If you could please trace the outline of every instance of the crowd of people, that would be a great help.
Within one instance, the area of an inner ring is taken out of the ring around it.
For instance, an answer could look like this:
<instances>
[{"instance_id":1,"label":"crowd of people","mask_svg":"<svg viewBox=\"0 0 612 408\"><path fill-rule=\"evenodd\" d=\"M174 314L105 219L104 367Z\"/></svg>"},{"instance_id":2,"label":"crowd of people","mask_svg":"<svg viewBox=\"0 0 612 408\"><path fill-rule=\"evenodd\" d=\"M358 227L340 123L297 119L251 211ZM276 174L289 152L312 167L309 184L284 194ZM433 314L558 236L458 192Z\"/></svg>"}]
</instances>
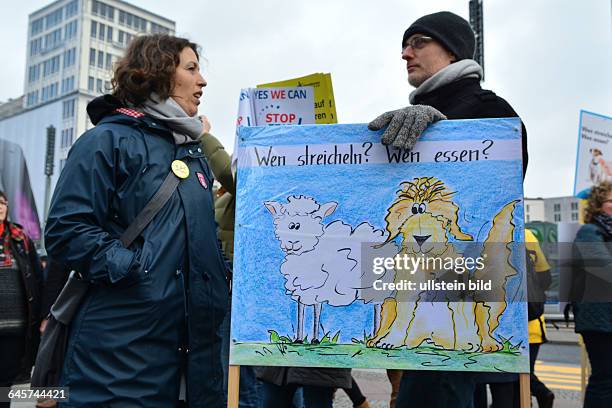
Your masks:
<instances>
[{"instance_id":1,"label":"crowd of people","mask_svg":"<svg viewBox=\"0 0 612 408\"><path fill-rule=\"evenodd\" d=\"M87 292L71 323L59 386L70 388L70 400L59 404L63 407L221 407L227 404L230 303L236 185L230 158L221 143L210 133L211 127L205 116L198 116L198 106L207 82L201 75L198 45L184 38L157 34L135 37L114 69L111 93L94 99L86 108L94 127L83 134L73 146L56 187L46 222L45 245L49 258L44 274L34 244L19 226L8 221L8 197L0 191L0 336L1 386L9 386L29 374L52 306L72 269L88 284ZM410 150L426 127L437 120L518 117L516 111L502 97L481 88L482 69L474 59L475 36L467 20L447 11L422 16L409 26L402 37L401 58L405 61L409 83L415 88L410 97L411 106L384 113L369 124L371 130L383 130L382 143ZM240 407L332 407L335 394L342 388L356 407L370 407L349 369L241 366ZM487 407L486 383L490 385L494 407L519 407L518 376L458 372L389 370L392 407ZM603 407L612 404L612 355L606 347L612 339L612 303L575 303L576 332L582 333L593 371L586 394L585 407ZM601 243L596 251L604 271L610 273L612 255L605 243L612 238L612 183L603 183L592 190L584 226L578 233L577 241ZM541 311L530 316L531 390L541 408L553 406L554 395L533 373L536 356L547 335ZM550 282L549 265L532 234L525 237L536 280L544 287ZM527 168L527 131L522 124L523 177ZM137 228L130 245L124 246L123 234ZM162 194L168 197L152 211L149 203L160 203ZM54 406L54 401L40 401L39 406ZM221 186L213 193L214 178Z\"/></svg>"}]
</instances>

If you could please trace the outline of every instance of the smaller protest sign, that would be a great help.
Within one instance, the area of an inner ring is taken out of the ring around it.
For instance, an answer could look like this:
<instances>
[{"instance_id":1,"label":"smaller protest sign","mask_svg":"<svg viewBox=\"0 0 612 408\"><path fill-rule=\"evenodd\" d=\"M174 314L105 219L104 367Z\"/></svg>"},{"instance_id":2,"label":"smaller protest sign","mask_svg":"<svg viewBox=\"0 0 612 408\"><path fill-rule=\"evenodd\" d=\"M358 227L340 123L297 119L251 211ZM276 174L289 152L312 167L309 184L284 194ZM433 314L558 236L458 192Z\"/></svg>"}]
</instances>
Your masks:
<instances>
[{"instance_id":1,"label":"smaller protest sign","mask_svg":"<svg viewBox=\"0 0 612 408\"><path fill-rule=\"evenodd\" d=\"M580 196L591 187L604 181L612 181L612 137L612 117L581 110L580 115L577 158L574 189L574 196Z\"/></svg>"}]
</instances>

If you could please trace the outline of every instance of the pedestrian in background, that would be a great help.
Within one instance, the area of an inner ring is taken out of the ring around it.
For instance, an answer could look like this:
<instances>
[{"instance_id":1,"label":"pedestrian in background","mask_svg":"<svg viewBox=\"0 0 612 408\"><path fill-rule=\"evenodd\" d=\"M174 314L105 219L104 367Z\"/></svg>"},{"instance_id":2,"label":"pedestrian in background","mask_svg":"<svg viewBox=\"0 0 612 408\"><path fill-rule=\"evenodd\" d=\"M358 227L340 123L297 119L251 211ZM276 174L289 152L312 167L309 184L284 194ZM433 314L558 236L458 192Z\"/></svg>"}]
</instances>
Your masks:
<instances>
[{"instance_id":1,"label":"pedestrian in background","mask_svg":"<svg viewBox=\"0 0 612 408\"><path fill-rule=\"evenodd\" d=\"M30 374L36 354L40 337L39 330L41 319L40 303L42 274L41 267L34 243L25 233L21 226L8 221L9 209L8 198L4 192L0 190L0 361L1 365L0 374L0 387L10 387L18 377L30 378ZM11 403L5 402L0 402L0 407L9 407Z\"/></svg>"},{"instance_id":2,"label":"pedestrian in background","mask_svg":"<svg viewBox=\"0 0 612 408\"><path fill-rule=\"evenodd\" d=\"M612 327L612 252L610 244L612 240L612 182L604 182L593 187L585 211L585 224L578 230L575 240L574 252L577 268L574 283L581 282L578 286L583 290L580 299L574 298L573 306L576 332L581 334L588 354L591 370L584 401L584 408L599 408L610 407L612 402Z\"/></svg>"},{"instance_id":3,"label":"pedestrian in background","mask_svg":"<svg viewBox=\"0 0 612 408\"><path fill-rule=\"evenodd\" d=\"M135 37L114 69L112 94L95 98L86 109L95 127L84 133L73 145L56 187L48 217L45 240L49 256L81 274L91 285L72 322L60 386L70 387L70 401L61 407L103 406L162 408L178 406L183 383L188 407L223 407L223 398L219 327L225 316L228 302L227 266L218 247L212 195L213 178L199 143L200 136L207 131L197 115L203 89L207 84L200 72L198 46L184 38L158 34ZM168 177L179 177L180 181L168 200L128 248L119 239Z\"/></svg>"}]
</instances>

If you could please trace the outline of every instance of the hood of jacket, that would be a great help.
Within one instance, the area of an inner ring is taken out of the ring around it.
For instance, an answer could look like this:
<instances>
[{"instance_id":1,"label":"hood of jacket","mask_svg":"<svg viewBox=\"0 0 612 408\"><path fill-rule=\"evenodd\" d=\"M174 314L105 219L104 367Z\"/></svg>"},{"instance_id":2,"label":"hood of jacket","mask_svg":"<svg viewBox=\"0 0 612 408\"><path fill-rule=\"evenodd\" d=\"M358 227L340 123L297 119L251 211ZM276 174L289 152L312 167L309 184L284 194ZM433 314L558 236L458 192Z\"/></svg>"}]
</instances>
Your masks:
<instances>
[{"instance_id":1,"label":"hood of jacket","mask_svg":"<svg viewBox=\"0 0 612 408\"><path fill-rule=\"evenodd\" d=\"M119 100L119 99L110 94L107 94L94 98L87 106L87 112L92 123L92 124L97 125L101 120L107 116L113 115L115 110L124 106Z\"/></svg>"}]
</instances>

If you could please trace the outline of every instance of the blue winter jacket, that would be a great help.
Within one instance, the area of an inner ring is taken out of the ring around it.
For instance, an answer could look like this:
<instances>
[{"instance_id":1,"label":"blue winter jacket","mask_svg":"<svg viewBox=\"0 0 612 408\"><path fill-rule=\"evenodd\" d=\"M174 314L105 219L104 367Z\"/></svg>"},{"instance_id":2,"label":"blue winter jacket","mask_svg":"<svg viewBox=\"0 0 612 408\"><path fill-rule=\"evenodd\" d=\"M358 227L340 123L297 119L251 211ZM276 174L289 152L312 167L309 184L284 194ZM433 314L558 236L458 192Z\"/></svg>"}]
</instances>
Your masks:
<instances>
[{"instance_id":1,"label":"blue winter jacket","mask_svg":"<svg viewBox=\"0 0 612 408\"><path fill-rule=\"evenodd\" d=\"M189 407L222 407L222 375L218 329L227 309L228 297L226 266L218 248L211 190L213 179L206 160L197 142L177 146L164 124L149 117L136 118L115 111L118 102L110 96L96 98L87 108L95 127L82 135L73 146L55 189L46 228L45 243L50 256L78 271L92 284L73 323L60 385L70 387L70 400L62 407L173 407L178 399L181 374L185 374ZM189 176L181 181L176 191L135 242L128 249L122 246L119 237L159 188L171 168L171 161L179 159L189 166Z\"/></svg>"},{"instance_id":2,"label":"blue winter jacket","mask_svg":"<svg viewBox=\"0 0 612 408\"><path fill-rule=\"evenodd\" d=\"M575 332L582 333L587 331L612 332L612 303L608 301L612 298L610 294L612 277L612 256L610 240L606 238L602 230L596 224L584 224L576 234L574 251L577 259L578 267L575 272L582 281L580 285L582 302L574 303Z\"/></svg>"}]
</instances>

